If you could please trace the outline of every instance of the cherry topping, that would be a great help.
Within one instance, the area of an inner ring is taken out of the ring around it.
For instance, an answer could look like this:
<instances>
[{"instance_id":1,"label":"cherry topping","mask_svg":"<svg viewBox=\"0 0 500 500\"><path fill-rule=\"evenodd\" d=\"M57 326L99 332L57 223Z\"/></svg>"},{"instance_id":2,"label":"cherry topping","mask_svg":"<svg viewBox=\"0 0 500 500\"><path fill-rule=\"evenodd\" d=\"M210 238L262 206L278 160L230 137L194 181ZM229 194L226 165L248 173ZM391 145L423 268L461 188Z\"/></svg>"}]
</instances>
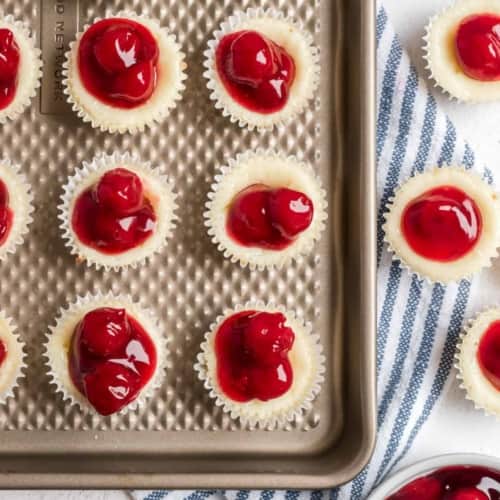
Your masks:
<instances>
[{"instance_id":1,"label":"cherry topping","mask_svg":"<svg viewBox=\"0 0 500 500\"><path fill-rule=\"evenodd\" d=\"M157 353L153 342L141 325L123 309L103 307L93 310L87 313L77 326L73 335L69 361L70 375L75 385L97 411L103 415L115 413L134 400L153 375L157 365Z\"/></svg>"},{"instance_id":2,"label":"cherry topping","mask_svg":"<svg viewBox=\"0 0 500 500\"><path fill-rule=\"evenodd\" d=\"M415 480L405 486L395 494L390 497L391 500L440 500L442 497L442 484L438 479L431 477L423 477Z\"/></svg>"},{"instance_id":3,"label":"cherry topping","mask_svg":"<svg viewBox=\"0 0 500 500\"><path fill-rule=\"evenodd\" d=\"M83 243L104 253L111 254L117 254L138 246L148 239L154 232L157 218L153 207L148 199L144 196L142 182L136 174L123 168L118 168L107 172L94 187L85 191L77 198L72 216L72 227L78 237Z\"/></svg>"},{"instance_id":4,"label":"cherry topping","mask_svg":"<svg viewBox=\"0 0 500 500\"><path fill-rule=\"evenodd\" d=\"M130 328L125 309L103 308L91 311L84 316L78 327L77 332L81 342L89 352L95 355L103 357L111 355L121 349L128 341L130 337Z\"/></svg>"},{"instance_id":5,"label":"cherry topping","mask_svg":"<svg viewBox=\"0 0 500 500\"><path fill-rule=\"evenodd\" d=\"M500 79L500 17L492 14L480 14L466 17L459 25L456 36L456 51L458 60L465 74L471 78L482 81L494 81Z\"/></svg>"},{"instance_id":6,"label":"cherry topping","mask_svg":"<svg viewBox=\"0 0 500 500\"><path fill-rule=\"evenodd\" d=\"M148 100L156 88L158 77L158 64L159 50L157 42L151 33L143 24L127 19L112 18L100 21L91 26L84 34L80 42L78 56L78 67L83 84L90 93L103 102L112 106L129 109L139 106Z\"/></svg>"},{"instance_id":7,"label":"cherry topping","mask_svg":"<svg viewBox=\"0 0 500 500\"><path fill-rule=\"evenodd\" d=\"M215 351L217 359L217 373L220 386L223 392L230 398L236 401L243 402L255 399L265 401L279 397L289 390L293 381L293 371L287 354L292 348L295 336L292 330L285 325L286 320L284 314L254 311L245 311L236 314L226 319L217 332L215 342Z\"/></svg>"},{"instance_id":8,"label":"cherry topping","mask_svg":"<svg viewBox=\"0 0 500 500\"><path fill-rule=\"evenodd\" d=\"M83 378L83 387L88 400L101 415L109 415L118 411L136 398L138 392L134 378L133 373L126 367L111 361L107 361L98 365L93 372L86 374Z\"/></svg>"},{"instance_id":9,"label":"cherry topping","mask_svg":"<svg viewBox=\"0 0 500 500\"><path fill-rule=\"evenodd\" d=\"M238 103L250 110L264 114L271 113L281 110L287 103L291 87L295 78L295 64L292 58L283 48L260 33L253 31L246 30L229 34L222 38L217 48L216 57L217 68L222 81L227 90Z\"/></svg>"},{"instance_id":10,"label":"cherry topping","mask_svg":"<svg viewBox=\"0 0 500 500\"><path fill-rule=\"evenodd\" d=\"M490 325L483 335L480 341L477 353L477 358L483 373L496 389L500 391L500 321L495 321Z\"/></svg>"},{"instance_id":11,"label":"cherry topping","mask_svg":"<svg viewBox=\"0 0 500 500\"><path fill-rule=\"evenodd\" d=\"M390 496L386 500L500 500L500 472L480 466L453 466L439 469L426 476L414 480Z\"/></svg>"},{"instance_id":12,"label":"cherry topping","mask_svg":"<svg viewBox=\"0 0 500 500\"><path fill-rule=\"evenodd\" d=\"M314 210L312 202L305 194L285 188L273 189L263 185L252 185L239 193L233 201L228 213L226 225L229 234L241 245L277 250L285 248L291 244L301 232L305 231L310 225L312 221Z\"/></svg>"},{"instance_id":13,"label":"cherry topping","mask_svg":"<svg viewBox=\"0 0 500 500\"><path fill-rule=\"evenodd\" d=\"M405 238L410 247L421 256L435 261L448 262L461 258L473 249L480 237L482 229L482 220L480 211L474 200L461 190L453 186L441 186L427 191L409 203L402 214L401 228Z\"/></svg>"},{"instance_id":14,"label":"cherry topping","mask_svg":"<svg viewBox=\"0 0 500 500\"><path fill-rule=\"evenodd\" d=\"M141 180L135 173L123 168L116 168L105 173L97 185L96 190L96 196L98 203L115 213L121 215L127 215L141 209L143 202L143 186Z\"/></svg>"},{"instance_id":15,"label":"cherry topping","mask_svg":"<svg viewBox=\"0 0 500 500\"><path fill-rule=\"evenodd\" d=\"M20 52L12 31L3 27L0 31L0 110L6 108L14 99L17 87L20 56Z\"/></svg>"},{"instance_id":16,"label":"cherry topping","mask_svg":"<svg viewBox=\"0 0 500 500\"><path fill-rule=\"evenodd\" d=\"M5 184L0 180L0 246L7 240L13 223L13 218L14 216L12 211L9 207L9 195L8 190Z\"/></svg>"},{"instance_id":17,"label":"cherry topping","mask_svg":"<svg viewBox=\"0 0 500 500\"><path fill-rule=\"evenodd\" d=\"M127 27L118 27L114 29L111 28L104 32L101 37L96 40L93 48L95 57L100 66L106 71L111 74L120 73L134 65L137 64L140 53L141 45L141 39L136 33Z\"/></svg>"},{"instance_id":18,"label":"cherry topping","mask_svg":"<svg viewBox=\"0 0 500 500\"><path fill-rule=\"evenodd\" d=\"M451 493L447 496L447 500L489 500L489 496L477 489L473 487L465 487L467 488L462 488L455 491Z\"/></svg>"},{"instance_id":19,"label":"cherry topping","mask_svg":"<svg viewBox=\"0 0 500 500\"><path fill-rule=\"evenodd\" d=\"M7 348L6 344L2 341L0 339L0 365L4 362L7 356Z\"/></svg>"}]
</instances>

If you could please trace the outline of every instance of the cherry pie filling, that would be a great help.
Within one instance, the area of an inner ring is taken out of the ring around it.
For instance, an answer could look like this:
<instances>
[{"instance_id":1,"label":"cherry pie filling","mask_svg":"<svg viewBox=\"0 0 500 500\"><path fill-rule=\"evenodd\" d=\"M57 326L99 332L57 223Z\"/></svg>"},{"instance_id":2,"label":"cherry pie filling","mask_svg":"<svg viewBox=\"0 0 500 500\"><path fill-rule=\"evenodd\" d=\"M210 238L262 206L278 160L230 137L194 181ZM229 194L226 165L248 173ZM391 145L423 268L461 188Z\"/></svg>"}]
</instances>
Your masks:
<instances>
[{"instance_id":1,"label":"cherry pie filling","mask_svg":"<svg viewBox=\"0 0 500 500\"><path fill-rule=\"evenodd\" d=\"M255 31L245 30L228 34L221 39L216 50L216 65L219 76L226 89L233 99L248 110L264 114L273 113L282 110L288 101L291 87L294 81L296 72L294 60L286 50L262 34Z\"/></svg>"},{"instance_id":2,"label":"cherry pie filling","mask_svg":"<svg viewBox=\"0 0 500 500\"><path fill-rule=\"evenodd\" d=\"M2 364L3 364L7 357L7 353L8 353L6 344L1 340L0 341L0 369Z\"/></svg>"},{"instance_id":3,"label":"cherry pie filling","mask_svg":"<svg viewBox=\"0 0 500 500\"><path fill-rule=\"evenodd\" d=\"M309 227L313 219L314 209L312 201L303 193L286 188L273 188L260 184L254 184L239 192L232 202L227 215L226 226L229 235L240 245L273 250L281 250L292 244L302 232Z\"/></svg>"},{"instance_id":4,"label":"cherry pie filling","mask_svg":"<svg viewBox=\"0 0 500 500\"><path fill-rule=\"evenodd\" d=\"M430 260L441 262L452 262L464 256L472 250L479 240L482 230L482 220L481 213L475 201L460 189L453 186L441 186L428 190L413 200L405 207L401 221L401 228L404 238L415 253Z\"/></svg>"},{"instance_id":5,"label":"cherry pie filling","mask_svg":"<svg viewBox=\"0 0 500 500\"><path fill-rule=\"evenodd\" d=\"M4 244L8 237L12 227L14 214L9 206L9 193L7 188L5 184L0 179L0 245Z\"/></svg>"},{"instance_id":6,"label":"cherry pie filling","mask_svg":"<svg viewBox=\"0 0 500 500\"><path fill-rule=\"evenodd\" d=\"M84 191L76 200L72 216L72 227L81 242L105 254L118 254L139 246L149 238L155 230L157 218L155 211L150 201L145 195L141 179L134 173L124 168L116 168L105 173L96 185Z\"/></svg>"},{"instance_id":7,"label":"cherry pie filling","mask_svg":"<svg viewBox=\"0 0 500 500\"><path fill-rule=\"evenodd\" d=\"M457 30L455 43L457 59L462 69L466 75L473 79L481 81L495 81L500 79L500 16L484 13L486 14L476 14L469 16L462 20Z\"/></svg>"},{"instance_id":8,"label":"cherry pie filling","mask_svg":"<svg viewBox=\"0 0 500 500\"><path fill-rule=\"evenodd\" d=\"M295 338L294 332L286 325L286 317L281 313L260 312L251 310L236 313L225 320L216 333L215 342L215 352L217 363L217 376L220 388L227 397L236 402L247 402L254 399L266 401L280 397L289 390L293 382L293 370L288 355L293 345Z\"/></svg>"},{"instance_id":9,"label":"cherry pie filling","mask_svg":"<svg viewBox=\"0 0 500 500\"><path fill-rule=\"evenodd\" d=\"M128 314L125 309L104 307L89 311L78 324L72 337L69 360L69 368L71 379L79 391L83 394L99 414L106 415L116 413L136 399L140 392L152 378L157 365L157 355L155 345L147 333L137 320Z\"/></svg>"},{"instance_id":10,"label":"cherry pie filling","mask_svg":"<svg viewBox=\"0 0 500 500\"><path fill-rule=\"evenodd\" d=\"M20 50L16 42L14 35L11 30L3 27L0 31L0 111L6 108L11 104L15 97L19 78Z\"/></svg>"},{"instance_id":11,"label":"cherry pie filling","mask_svg":"<svg viewBox=\"0 0 500 500\"><path fill-rule=\"evenodd\" d=\"M480 367L483 374L499 392L500 390L500 320L498 320L489 325L489 326L482 336L477 351L477 359Z\"/></svg>"},{"instance_id":12,"label":"cherry pie filling","mask_svg":"<svg viewBox=\"0 0 500 500\"><path fill-rule=\"evenodd\" d=\"M146 102L152 95L157 85L159 70L158 66L159 48L156 40L152 34L144 25L129 19L114 18L99 21L86 30L81 39L78 51L78 68L81 79L87 91L104 103L119 108L129 109L137 107Z\"/></svg>"},{"instance_id":13,"label":"cherry pie filling","mask_svg":"<svg viewBox=\"0 0 500 500\"><path fill-rule=\"evenodd\" d=\"M500 472L478 466L454 466L440 469L427 476L419 478L411 482L395 493L388 497L388 500L500 500Z\"/></svg>"}]
</instances>

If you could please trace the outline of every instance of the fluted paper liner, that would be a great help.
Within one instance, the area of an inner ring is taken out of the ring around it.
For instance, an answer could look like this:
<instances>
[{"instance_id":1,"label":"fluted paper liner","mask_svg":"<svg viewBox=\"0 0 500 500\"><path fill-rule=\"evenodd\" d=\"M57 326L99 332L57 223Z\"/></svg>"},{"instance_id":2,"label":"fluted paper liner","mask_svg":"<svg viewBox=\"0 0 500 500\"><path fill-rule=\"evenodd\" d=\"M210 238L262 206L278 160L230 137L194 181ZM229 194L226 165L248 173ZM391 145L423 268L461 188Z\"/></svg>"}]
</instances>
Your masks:
<instances>
[{"instance_id":1,"label":"fluted paper liner","mask_svg":"<svg viewBox=\"0 0 500 500\"><path fill-rule=\"evenodd\" d=\"M7 353L6 357L0 366L0 404L4 404L8 399L15 396L14 390L18 385L19 381L24 375L24 371L26 367L26 354L24 348L24 344L17 333L17 329L13 321L4 312L0 310L0 341L5 342Z\"/></svg>"},{"instance_id":2,"label":"fluted paper liner","mask_svg":"<svg viewBox=\"0 0 500 500\"><path fill-rule=\"evenodd\" d=\"M325 364L325 359L320 341L319 335L313 333L311 324L303 322L292 312L279 305L267 304L260 302L249 302L243 306L239 305L233 309L227 309L211 325L201 345L201 351L198 355L194 368L198 377L203 383L211 398L215 400L215 405L220 407L234 419L240 419L243 424L248 424L252 428L258 428L270 430L283 426L300 418L303 413L311 408L313 402L320 391L324 380ZM253 400L246 403L236 402L227 397L220 388L217 377L217 362L214 350L215 337L219 328L227 318L239 312L248 310L275 312L282 312L286 318L286 324L294 331L295 337L294 345L289 354L294 372L294 381L303 381L303 366L297 366L298 363L309 362L310 372L308 380L294 397L290 400L290 391L294 390L295 382L286 394L280 397L265 402L257 400ZM296 349L300 349L301 359L295 359L295 364L293 354Z\"/></svg>"},{"instance_id":3,"label":"fluted paper liner","mask_svg":"<svg viewBox=\"0 0 500 500\"><path fill-rule=\"evenodd\" d=\"M187 77L186 70L185 56L174 35L164 28L155 20L127 11L120 11L115 15L111 15L105 18L121 18L130 19L143 25L148 28L156 40L160 50L159 60L160 70L157 85L152 95L145 103L130 109L121 109L102 102L87 91L81 81L76 63L77 53L82 36L90 26L104 19L98 17L90 24L85 26L82 32L78 33L75 41L71 43L63 68L65 93L72 108L83 121L91 124L95 128L112 133L136 133L163 121L181 98L185 87L184 81Z\"/></svg>"},{"instance_id":4,"label":"fluted paper liner","mask_svg":"<svg viewBox=\"0 0 500 500\"><path fill-rule=\"evenodd\" d=\"M497 193L473 171L466 170L462 167L446 166L441 168L436 167L410 177L403 182L389 201L384 214L385 222L383 226L384 240L395 261L420 279L424 279L431 283L438 283L445 284L470 278L484 268L491 266L491 262L498 254L498 247L500 243L500 225L498 217L500 206ZM401 229L401 217L407 204L411 201L432 188L446 185L453 185L467 193L474 201L480 210L482 218L482 228L480 237L471 251L455 261L449 262L432 261L415 253L408 245Z\"/></svg>"},{"instance_id":5,"label":"fluted paper liner","mask_svg":"<svg viewBox=\"0 0 500 500\"><path fill-rule=\"evenodd\" d=\"M75 255L79 261L83 261L98 268L117 269L128 266L136 267L163 248L172 234L177 218L175 211L177 209L176 196L172 182L164 175L160 173L158 167L153 167L150 162L142 161L136 155L115 153L111 155L97 155L92 162L84 162L68 180L64 187L59 210L59 216L62 233L70 252ZM140 245L122 253L109 255L84 244L79 240L72 227L71 221L74 202L83 191L96 184L103 174L117 167L123 167L136 173L142 180L146 195L153 205L157 219L157 223L153 234Z\"/></svg>"},{"instance_id":6,"label":"fluted paper liner","mask_svg":"<svg viewBox=\"0 0 500 500\"><path fill-rule=\"evenodd\" d=\"M264 130L288 123L297 115L302 112L315 93L319 84L320 75L319 52L315 46L312 35L304 30L301 24L281 12L274 9L251 8L245 11L237 11L220 25L219 29L214 32L213 37L208 43L208 47L204 54L205 59L204 63L205 71L203 75L206 79L211 99L224 116L229 118L232 123L236 123L243 128ZM237 103L229 94L219 77L216 65L216 50L220 41L224 36L243 29L253 29L260 32L285 49L294 59L297 69L295 79L291 87L288 101L283 109L273 113L265 114L252 111Z\"/></svg>"},{"instance_id":7,"label":"fluted paper liner","mask_svg":"<svg viewBox=\"0 0 500 500\"><path fill-rule=\"evenodd\" d=\"M32 214L34 210L33 203L33 195L29 184L26 177L22 172L18 165L14 164L6 157L0 160L0 181L4 182L9 194L9 201L8 205L13 213L13 219L11 228L6 240L0 247L0 261L5 260L9 254L14 253L19 246L23 244L24 239L28 232L29 226L32 222Z\"/></svg>"},{"instance_id":8,"label":"fluted paper liner","mask_svg":"<svg viewBox=\"0 0 500 500\"><path fill-rule=\"evenodd\" d=\"M31 103L36 94L41 82L42 70L42 66L41 51L36 47L34 38L28 25L20 21L15 20L13 16L9 15L0 17L0 28L6 28L12 30L16 42L19 47L21 55L19 69L19 77L15 96L12 102L5 108L0 111L0 124L4 124L9 120L14 120L18 118Z\"/></svg>"},{"instance_id":9,"label":"fluted paper liner","mask_svg":"<svg viewBox=\"0 0 500 500\"><path fill-rule=\"evenodd\" d=\"M261 269L274 266L281 267L302 255L310 253L324 230L327 217L327 208L326 193L319 178L309 164L300 161L295 157L269 150L259 150L241 153L234 159L230 159L228 165L222 167L212 183L204 215L206 228L213 242L223 254L233 262L239 262L241 266ZM304 193L312 200L314 207L314 215L310 226L303 232L286 248L279 250L272 250L255 247L247 247L239 244L228 235L226 228L226 216L231 202L238 193L252 184L263 184L272 187L287 187Z\"/></svg>"},{"instance_id":10,"label":"fluted paper liner","mask_svg":"<svg viewBox=\"0 0 500 500\"><path fill-rule=\"evenodd\" d=\"M106 307L123 308L142 326L154 343L157 355L157 365L154 373L150 380L140 391L137 398L119 411L112 415L121 415L141 408L144 404L162 384L164 378L168 353L167 337L161 332L157 318L151 310L142 307L128 296L109 293L105 295L99 293L95 295L88 294L77 298L75 302L66 307L61 309L59 315L47 334L45 340L45 351L46 365L51 383L54 387L55 392L61 394L64 402L76 405L84 412L89 412L99 415L83 394L79 391L72 381L69 371L69 350L75 329L86 313L97 308Z\"/></svg>"}]
</instances>

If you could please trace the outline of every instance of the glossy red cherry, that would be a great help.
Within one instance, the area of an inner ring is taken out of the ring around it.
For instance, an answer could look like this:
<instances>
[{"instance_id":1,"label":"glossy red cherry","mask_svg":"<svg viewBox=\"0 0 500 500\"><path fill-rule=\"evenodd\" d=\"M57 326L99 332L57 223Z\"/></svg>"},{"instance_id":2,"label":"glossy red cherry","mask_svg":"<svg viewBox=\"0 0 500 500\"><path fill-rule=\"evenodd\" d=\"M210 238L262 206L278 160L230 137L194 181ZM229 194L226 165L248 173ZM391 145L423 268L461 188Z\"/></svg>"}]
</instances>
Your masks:
<instances>
[{"instance_id":1,"label":"glossy red cherry","mask_svg":"<svg viewBox=\"0 0 500 500\"><path fill-rule=\"evenodd\" d=\"M240 240L245 239L250 242L255 243L264 242L273 242L275 238L275 232L272 223L267 213L267 205L268 195L266 186L255 185L248 188L239 193L231 205L228 221L232 233L236 235Z\"/></svg>"},{"instance_id":2,"label":"glossy red cherry","mask_svg":"<svg viewBox=\"0 0 500 500\"><path fill-rule=\"evenodd\" d=\"M138 391L138 387L131 370L120 364L112 361L107 361L97 366L94 371L85 375L83 379L83 383L86 396L92 406L102 415L106 416L115 413L120 410L136 398Z\"/></svg>"},{"instance_id":3,"label":"glossy red cherry","mask_svg":"<svg viewBox=\"0 0 500 500\"><path fill-rule=\"evenodd\" d=\"M468 487L464 488L461 488L448 494L445 500L490 500L490 497L483 492L473 487Z\"/></svg>"},{"instance_id":4,"label":"glossy red cherry","mask_svg":"<svg viewBox=\"0 0 500 500\"><path fill-rule=\"evenodd\" d=\"M6 344L2 341L0 341L0 367L5 360L7 356L7 348Z\"/></svg>"},{"instance_id":5,"label":"glossy red cherry","mask_svg":"<svg viewBox=\"0 0 500 500\"><path fill-rule=\"evenodd\" d=\"M262 34L255 31L245 30L226 35L220 40L216 53L217 70L226 89L232 97L241 105L252 111L264 114L276 112L282 109L287 103L291 87L295 78L295 64L293 58L280 46Z\"/></svg>"},{"instance_id":6,"label":"glossy red cherry","mask_svg":"<svg viewBox=\"0 0 500 500\"><path fill-rule=\"evenodd\" d=\"M442 497L443 488L441 483L438 479L431 477L423 477L415 480L405 486L395 494L391 495L388 500L440 500Z\"/></svg>"},{"instance_id":7,"label":"glossy red cherry","mask_svg":"<svg viewBox=\"0 0 500 500\"><path fill-rule=\"evenodd\" d=\"M458 60L465 74L471 78L482 81L494 81L500 79L500 17L492 14L480 14L470 16L464 19L459 25L456 36L456 50Z\"/></svg>"},{"instance_id":8,"label":"glossy red cherry","mask_svg":"<svg viewBox=\"0 0 500 500\"><path fill-rule=\"evenodd\" d=\"M140 209L143 204L143 186L140 178L134 172L121 168L116 168L105 173L98 183L96 189L96 195L98 203L119 215L128 215Z\"/></svg>"},{"instance_id":9,"label":"glossy red cherry","mask_svg":"<svg viewBox=\"0 0 500 500\"><path fill-rule=\"evenodd\" d=\"M108 356L121 350L129 340L131 333L125 309L109 308L98 308L87 313L79 324L77 331L80 341L88 350L89 352L102 357Z\"/></svg>"},{"instance_id":10,"label":"glossy red cherry","mask_svg":"<svg viewBox=\"0 0 500 500\"><path fill-rule=\"evenodd\" d=\"M9 195L8 190L5 184L0 180L0 245L4 243L9 235L13 222L14 215L12 211L9 207Z\"/></svg>"},{"instance_id":11,"label":"glossy red cherry","mask_svg":"<svg viewBox=\"0 0 500 500\"><path fill-rule=\"evenodd\" d=\"M20 57L19 47L16 42L13 34L11 30L4 28L0 30L0 82L10 82L16 79L18 72Z\"/></svg>"},{"instance_id":12,"label":"glossy red cherry","mask_svg":"<svg viewBox=\"0 0 500 500\"><path fill-rule=\"evenodd\" d=\"M263 364L276 365L282 361L293 346L294 338L293 332L289 327L285 326L286 320L285 316L280 313L275 313L261 312L250 318L245 329L243 342L253 359Z\"/></svg>"},{"instance_id":13,"label":"glossy red cherry","mask_svg":"<svg viewBox=\"0 0 500 500\"><path fill-rule=\"evenodd\" d=\"M269 215L275 227L286 237L292 239L309 227L312 221L314 210L312 201L307 196L300 192L285 188L270 191L268 203Z\"/></svg>"},{"instance_id":14,"label":"glossy red cherry","mask_svg":"<svg viewBox=\"0 0 500 500\"><path fill-rule=\"evenodd\" d=\"M427 191L409 203L402 214L401 229L408 244L416 253L428 259L443 262L455 261L470 252L480 238L482 229L482 220L481 213L475 201L463 191L453 186L441 186Z\"/></svg>"},{"instance_id":15,"label":"glossy red cherry","mask_svg":"<svg viewBox=\"0 0 500 500\"><path fill-rule=\"evenodd\" d=\"M277 70L276 64L273 58L273 52L268 40L255 31L241 31L232 43L230 52L226 60L225 67L227 73L230 78L236 82L256 87L262 83L264 79L272 76Z\"/></svg>"},{"instance_id":16,"label":"glossy red cherry","mask_svg":"<svg viewBox=\"0 0 500 500\"><path fill-rule=\"evenodd\" d=\"M128 27L118 27L114 28L110 28L103 33L95 42L94 47L94 54L99 65L106 71L111 74L119 73L129 68L137 63L141 47L141 41L138 35Z\"/></svg>"},{"instance_id":17,"label":"glossy red cherry","mask_svg":"<svg viewBox=\"0 0 500 500\"><path fill-rule=\"evenodd\" d=\"M494 321L487 329L480 340L477 355L478 361L483 373L490 382L500 391L500 321Z\"/></svg>"},{"instance_id":18,"label":"glossy red cherry","mask_svg":"<svg viewBox=\"0 0 500 500\"><path fill-rule=\"evenodd\" d=\"M248 393L252 394L253 398L259 399L261 401L268 401L279 397L286 393L291 387L293 379L293 373L291 365L288 359L282 359L278 364L249 366L247 370L249 382Z\"/></svg>"},{"instance_id":19,"label":"glossy red cherry","mask_svg":"<svg viewBox=\"0 0 500 500\"><path fill-rule=\"evenodd\" d=\"M133 103L138 103L143 102L151 96L156 86L156 70L151 60L138 63L122 72L114 78L111 89L110 96L115 99L119 99Z\"/></svg>"}]
</instances>

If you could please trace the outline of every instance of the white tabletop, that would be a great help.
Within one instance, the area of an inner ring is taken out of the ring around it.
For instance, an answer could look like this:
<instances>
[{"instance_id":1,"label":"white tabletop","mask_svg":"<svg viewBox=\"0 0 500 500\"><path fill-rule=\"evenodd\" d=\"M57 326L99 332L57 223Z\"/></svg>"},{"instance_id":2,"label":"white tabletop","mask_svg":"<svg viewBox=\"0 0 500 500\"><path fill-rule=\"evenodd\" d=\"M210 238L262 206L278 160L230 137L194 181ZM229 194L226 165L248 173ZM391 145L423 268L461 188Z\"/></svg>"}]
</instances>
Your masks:
<instances>
[{"instance_id":1,"label":"white tabletop","mask_svg":"<svg viewBox=\"0 0 500 500\"><path fill-rule=\"evenodd\" d=\"M464 399L464 394L455 380L451 380L448 384L442 400L418 437L412 450L407 456L405 463L447 452L479 452L499 456L500 422L475 410L472 404ZM478 156L500 177L500 103L477 105L464 105L450 100L438 89L432 90L439 104L443 107L463 138L469 142ZM427 76L422 57L422 38L428 18L449 4L449 0L383 0L396 31L400 36L403 45L407 50L413 63L417 66L419 74ZM490 271L481 275L479 282L475 284L468 315L473 314L487 305L500 304L500 260L497 260ZM481 290L486 288L491 290L491 283L498 292L495 296L481 296ZM485 287L480 285L487 282L489 286Z\"/></svg>"},{"instance_id":2,"label":"white tabletop","mask_svg":"<svg viewBox=\"0 0 500 500\"><path fill-rule=\"evenodd\" d=\"M475 411L470 403L464 400L463 393L453 379L448 384L443 398L417 439L413 448L402 465L437 454L448 452L481 452L498 456L498 444L500 440L500 422ZM500 103L470 106L452 102L437 89L434 93L438 102L446 111L463 137L470 142L476 152L488 165L493 171L500 175ZM423 31L429 17L448 4L448 0L383 0L396 30L400 35L403 45L408 51L412 60L419 70L420 74L425 74L421 51ZM1 500L125 500L131 498L124 492L1 492ZM500 304L500 262L497 263L489 274L480 278L485 281L496 281L498 285L498 296L480 297L481 281L475 288L475 296L471 306L472 312L495 301Z\"/></svg>"}]
</instances>

